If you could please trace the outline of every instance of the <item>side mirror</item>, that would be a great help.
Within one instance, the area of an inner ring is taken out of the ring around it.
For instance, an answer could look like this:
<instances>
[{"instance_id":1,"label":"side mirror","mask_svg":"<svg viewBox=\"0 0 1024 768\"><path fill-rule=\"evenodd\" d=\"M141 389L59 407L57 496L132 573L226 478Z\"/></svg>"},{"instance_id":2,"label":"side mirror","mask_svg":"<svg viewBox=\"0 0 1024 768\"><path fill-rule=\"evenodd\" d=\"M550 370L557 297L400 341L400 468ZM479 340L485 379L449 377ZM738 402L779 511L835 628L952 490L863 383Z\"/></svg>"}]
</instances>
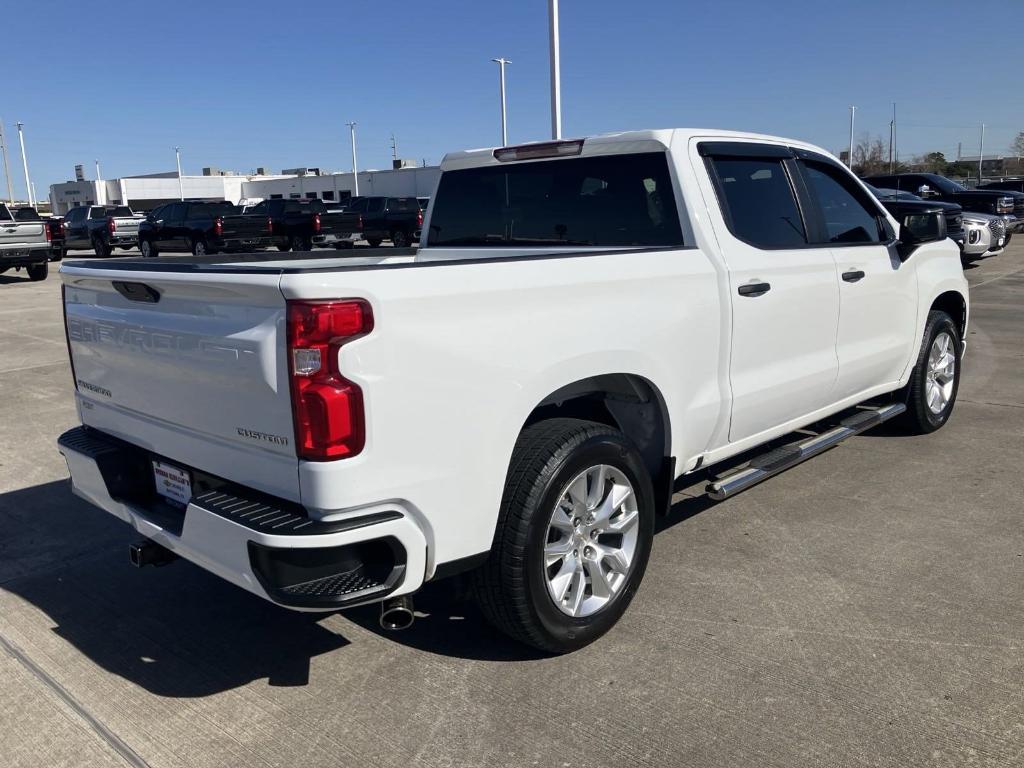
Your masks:
<instances>
[{"instance_id":1,"label":"side mirror","mask_svg":"<svg viewBox=\"0 0 1024 768\"><path fill-rule=\"evenodd\" d=\"M947 235L945 218L943 212L937 209L933 211L905 214L901 222L897 249L902 261L906 261L918 247L927 243L943 241Z\"/></svg>"}]
</instances>

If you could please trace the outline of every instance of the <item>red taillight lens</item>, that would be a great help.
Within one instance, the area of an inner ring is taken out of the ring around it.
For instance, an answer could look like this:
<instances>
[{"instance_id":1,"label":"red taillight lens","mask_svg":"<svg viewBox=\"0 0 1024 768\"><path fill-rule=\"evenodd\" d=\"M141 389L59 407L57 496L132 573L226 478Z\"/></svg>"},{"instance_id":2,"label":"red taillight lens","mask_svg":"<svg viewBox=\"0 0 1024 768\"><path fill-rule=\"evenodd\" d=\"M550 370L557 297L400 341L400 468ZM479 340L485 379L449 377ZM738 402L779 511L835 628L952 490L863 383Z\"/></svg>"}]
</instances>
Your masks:
<instances>
[{"instance_id":1,"label":"red taillight lens","mask_svg":"<svg viewBox=\"0 0 1024 768\"><path fill-rule=\"evenodd\" d=\"M365 421L362 392L359 386L344 378L338 369L339 350L342 345L370 332L374 326L370 305L364 300L338 301L288 301L287 306L287 328L289 363L297 455L301 458L317 462L355 456L365 445Z\"/></svg>"},{"instance_id":2,"label":"red taillight lens","mask_svg":"<svg viewBox=\"0 0 1024 768\"><path fill-rule=\"evenodd\" d=\"M317 233L321 232L321 217L320 213L314 213L313 218L313 231Z\"/></svg>"},{"instance_id":3,"label":"red taillight lens","mask_svg":"<svg viewBox=\"0 0 1024 768\"><path fill-rule=\"evenodd\" d=\"M357 222L357 226L358 230L362 230L364 226L363 222L363 218L360 213Z\"/></svg>"},{"instance_id":4,"label":"red taillight lens","mask_svg":"<svg viewBox=\"0 0 1024 768\"><path fill-rule=\"evenodd\" d=\"M50 223L47 221L44 225L45 236L47 242L52 242L53 234Z\"/></svg>"},{"instance_id":5,"label":"red taillight lens","mask_svg":"<svg viewBox=\"0 0 1024 768\"><path fill-rule=\"evenodd\" d=\"M217 237L223 237L223 221L222 217L216 217L214 224L214 232Z\"/></svg>"},{"instance_id":6,"label":"red taillight lens","mask_svg":"<svg viewBox=\"0 0 1024 768\"><path fill-rule=\"evenodd\" d=\"M110 234L116 233L116 222L112 217L107 219L107 229Z\"/></svg>"},{"instance_id":7,"label":"red taillight lens","mask_svg":"<svg viewBox=\"0 0 1024 768\"><path fill-rule=\"evenodd\" d=\"M422 229L424 219L423 212L422 208L418 211L417 226Z\"/></svg>"},{"instance_id":8,"label":"red taillight lens","mask_svg":"<svg viewBox=\"0 0 1024 768\"><path fill-rule=\"evenodd\" d=\"M267 232L269 233L273 233L273 223L272 219L268 217L267 222Z\"/></svg>"}]
</instances>

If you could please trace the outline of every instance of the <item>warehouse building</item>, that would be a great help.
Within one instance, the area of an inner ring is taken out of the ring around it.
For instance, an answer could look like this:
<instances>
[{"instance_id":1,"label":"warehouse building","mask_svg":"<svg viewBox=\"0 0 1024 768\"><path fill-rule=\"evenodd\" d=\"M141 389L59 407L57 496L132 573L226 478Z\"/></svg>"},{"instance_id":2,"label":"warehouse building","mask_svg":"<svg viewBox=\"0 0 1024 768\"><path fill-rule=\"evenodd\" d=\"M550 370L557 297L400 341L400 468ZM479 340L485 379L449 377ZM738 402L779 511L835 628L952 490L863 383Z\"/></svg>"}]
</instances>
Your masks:
<instances>
[{"instance_id":1,"label":"warehouse building","mask_svg":"<svg viewBox=\"0 0 1024 768\"><path fill-rule=\"evenodd\" d=\"M128 205L137 211L147 211L159 205L182 198L196 200L226 200L236 204L267 199L290 198L318 198L327 201L344 200L356 192L353 173L321 173L317 168L296 168L274 175L264 174L238 175L207 168L202 176L181 175L180 181L176 171L103 180L80 180L51 185L49 195L53 213L62 216L72 208L85 205ZM423 197L431 196L440 174L439 167L406 167L384 170L359 171L359 191L361 195L412 196Z\"/></svg>"}]
</instances>

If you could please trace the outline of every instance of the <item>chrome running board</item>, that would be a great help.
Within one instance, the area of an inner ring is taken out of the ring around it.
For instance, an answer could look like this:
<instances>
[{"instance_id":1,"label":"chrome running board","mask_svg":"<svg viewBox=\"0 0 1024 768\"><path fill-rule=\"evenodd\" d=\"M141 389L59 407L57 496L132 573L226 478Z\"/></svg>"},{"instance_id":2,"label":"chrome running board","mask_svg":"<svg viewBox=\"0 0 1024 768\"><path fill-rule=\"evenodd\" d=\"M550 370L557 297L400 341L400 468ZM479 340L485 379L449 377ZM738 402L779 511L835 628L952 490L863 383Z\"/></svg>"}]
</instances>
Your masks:
<instances>
[{"instance_id":1,"label":"chrome running board","mask_svg":"<svg viewBox=\"0 0 1024 768\"><path fill-rule=\"evenodd\" d=\"M746 489L829 449L849 438L877 426L906 411L906 404L897 403L878 408L865 408L845 419L836 427L802 442L778 448L755 457L743 468L709 483L705 492L714 500L719 501L729 498Z\"/></svg>"}]
</instances>

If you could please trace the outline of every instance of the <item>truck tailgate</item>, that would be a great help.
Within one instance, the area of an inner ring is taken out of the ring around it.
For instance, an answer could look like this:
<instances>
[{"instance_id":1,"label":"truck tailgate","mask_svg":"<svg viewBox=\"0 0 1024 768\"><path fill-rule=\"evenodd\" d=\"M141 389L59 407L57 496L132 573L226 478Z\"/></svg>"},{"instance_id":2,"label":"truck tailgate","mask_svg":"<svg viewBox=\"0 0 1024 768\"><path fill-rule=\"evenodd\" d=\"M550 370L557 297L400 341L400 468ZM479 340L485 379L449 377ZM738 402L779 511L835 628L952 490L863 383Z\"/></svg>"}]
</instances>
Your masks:
<instances>
[{"instance_id":1,"label":"truck tailgate","mask_svg":"<svg viewBox=\"0 0 1024 768\"><path fill-rule=\"evenodd\" d=\"M222 217L223 238L230 239L252 237L254 238L271 234L269 230L267 217L260 215L239 214Z\"/></svg>"},{"instance_id":2,"label":"truck tailgate","mask_svg":"<svg viewBox=\"0 0 1024 768\"><path fill-rule=\"evenodd\" d=\"M63 269L68 337L83 423L203 471L297 500L299 493L284 332L286 309L277 274L212 275L87 269Z\"/></svg>"},{"instance_id":3,"label":"truck tailgate","mask_svg":"<svg viewBox=\"0 0 1024 768\"><path fill-rule=\"evenodd\" d=\"M137 235L142 218L140 217L114 217L115 230L117 235L122 236L129 234L133 234Z\"/></svg>"},{"instance_id":4,"label":"truck tailgate","mask_svg":"<svg viewBox=\"0 0 1024 768\"><path fill-rule=\"evenodd\" d=\"M39 221L17 222L5 221L0 223L0 246L10 246L33 245L47 241L44 232L45 222Z\"/></svg>"}]
</instances>

